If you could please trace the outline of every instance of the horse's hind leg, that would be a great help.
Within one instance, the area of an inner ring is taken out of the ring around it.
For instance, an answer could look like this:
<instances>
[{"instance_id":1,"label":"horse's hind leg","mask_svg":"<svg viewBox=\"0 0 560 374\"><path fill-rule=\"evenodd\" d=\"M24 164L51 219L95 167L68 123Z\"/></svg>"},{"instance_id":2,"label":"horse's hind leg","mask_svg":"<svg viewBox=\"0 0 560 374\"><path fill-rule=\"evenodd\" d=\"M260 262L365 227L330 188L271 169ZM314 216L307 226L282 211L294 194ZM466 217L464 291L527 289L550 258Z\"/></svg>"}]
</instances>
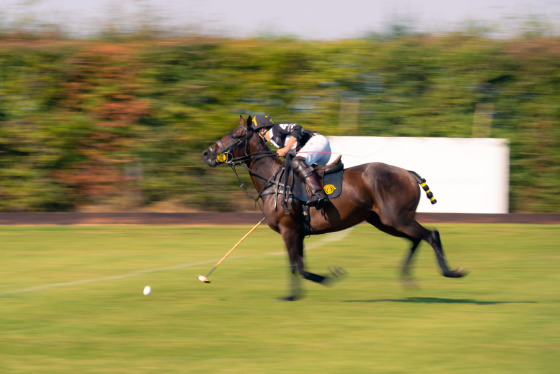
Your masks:
<instances>
[{"instance_id":1,"label":"horse's hind leg","mask_svg":"<svg viewBox=\"0 0 560 374\"><path fill-rule=\"evenodd\" d=\"M439 233L437 230L431 231L426 229L417 222L416 221L412 221L405 225L402 225L399 229L408 235L414 238L419 238L429 243L432 247L436 256L437 261L443 276L448 277L455 278L464 277L467 273L462 269L450 270L445 255L442 245Z\"/></svg>"},{"instance_id":2,"label":"horse's hind leg","mask_svg":"<svg viewBox=\"0 0 560 374\"><path fill-rule=\"evenodd\" d=\"M379 217L376 213L372 213L366 221L385 233L398 237L402 237L410 240L412 244L407 255L404 260L401 270L401 276L408 281L412 281L411 274L411 266L418 247L422 239L418 237L412 237L398 230L391 226L386 225L382 223Z\"/></svg>"},{"instance_id":3,"label":"horse's hind leg","mask_svg":"<svg viewBox=\"0 0 560 374\"><path fill-rule=\"evenodd\" d=\"M421 239L412 238L408 238L412 241L412 245L409 250L408 254L405 259L402 266L401 275L406 279L411 279L411 267L414 257L416 250L421 242Z\"/></svg>"},{"instance_id":4,"label":"horse's hind leg","mask_svg":"<svg viewBox=\"0 0 560 374\"><path fill-rule=\"evenodd\" d=\"M439 265L442 271L442 274L446 277L454 278L458 278L466 276L467 272L463 269L459 268L458 269L450 270L447 264L441 241L439 232L436 230L432 231L429 231L429 237L424 239L433 247Z\"/></svg>"},{"instance_id":5,"label":"horse's hind leg","mask_svg":"<svg viewBox=\"0 0 560 374\"><path fill-rule=\"evenodd\" d=\"M387 225L382 222L377 214L373 214L366 220L370 223L375 226L380 230L395 236L408 238L413 244L405 261L402 268L402 275L406 277L410 274L410 267L416 250L422 239L427 242L433 247L433 249L443 276L456 278L465 276L466 272L461 269L450 270L446 260L441 241L438 231L432 231L428 230L414 220L409 220L405 222L400 222L393 225Z\"/></svg>"}]
</instances>

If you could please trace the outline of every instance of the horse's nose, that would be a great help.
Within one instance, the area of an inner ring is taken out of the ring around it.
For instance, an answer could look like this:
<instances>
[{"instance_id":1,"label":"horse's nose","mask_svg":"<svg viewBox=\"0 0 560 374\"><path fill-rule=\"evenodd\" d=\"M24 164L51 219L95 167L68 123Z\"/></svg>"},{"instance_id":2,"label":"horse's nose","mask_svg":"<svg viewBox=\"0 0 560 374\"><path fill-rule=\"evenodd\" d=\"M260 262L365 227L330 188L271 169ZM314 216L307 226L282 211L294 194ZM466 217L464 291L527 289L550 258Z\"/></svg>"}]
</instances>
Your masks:
<instances>
[{"instance_id":1,"label":"horse's nose","mask_svg":"<svg viewBox=\"0 0 560 374\"><path fill-rule=\"evenodd\" d=\"M203 160L208 166L215 167L217 163L216 159L214 154L210 148L209 148L202 152Z\"/></svg>"}]
</instances>

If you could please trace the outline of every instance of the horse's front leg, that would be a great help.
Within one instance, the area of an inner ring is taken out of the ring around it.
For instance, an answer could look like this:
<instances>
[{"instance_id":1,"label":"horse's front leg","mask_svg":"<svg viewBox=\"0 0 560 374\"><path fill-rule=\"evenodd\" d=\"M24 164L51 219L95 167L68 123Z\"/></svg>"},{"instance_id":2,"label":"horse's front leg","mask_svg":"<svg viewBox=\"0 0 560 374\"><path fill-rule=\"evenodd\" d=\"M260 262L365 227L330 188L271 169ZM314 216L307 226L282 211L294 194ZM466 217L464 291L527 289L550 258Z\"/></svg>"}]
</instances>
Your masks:
<instances>
[{"instance_id":1,"label":"horse's front leg","mask_svg":"<svg viewBox=\"0 0 560 374\"><path fill-rule=\"evenodd\" d=\"M291 293L283 300L291 301L298 300L301 296L301 289L300 280L298 276L298 271L303 271L303 260L300 254L303 250L303 237L299 235L296 230L285 229L280 231L285 243L288 255L291 278Z\"/></svg>"},{"instance_id":2,"label":"horse's front leg","mask_svg":"<svg viewBox=\"0 0 560 374\"><path fill-rule=\"evenodd\" d=\"M296 259L297 269L304 279L309 280L313 282L321 284L326 285L331 281L331 278L317 274L309 272L305 270L304 261L304 247L303 240L304 242L304 237L303 233L302 233L297 245L297 254Z\"/></svg>"},{"instance_id":3,"label":"horse's front leg","mask_svg":"<svg viewBox=\"0 0 560 374\"><path fill-rule=\"evenodd\" d=\"M329 283L330 278L325 276L320 275L306 271L305 268L303 256L304 252L304 235L301 230L293 229L286 229L280 231L285 242L289 258L291 277L291 295L290 295L284 299L291 301L301 298L302 292L298 273L305 279L325 285Z\"/></svg>"}]
</instances>

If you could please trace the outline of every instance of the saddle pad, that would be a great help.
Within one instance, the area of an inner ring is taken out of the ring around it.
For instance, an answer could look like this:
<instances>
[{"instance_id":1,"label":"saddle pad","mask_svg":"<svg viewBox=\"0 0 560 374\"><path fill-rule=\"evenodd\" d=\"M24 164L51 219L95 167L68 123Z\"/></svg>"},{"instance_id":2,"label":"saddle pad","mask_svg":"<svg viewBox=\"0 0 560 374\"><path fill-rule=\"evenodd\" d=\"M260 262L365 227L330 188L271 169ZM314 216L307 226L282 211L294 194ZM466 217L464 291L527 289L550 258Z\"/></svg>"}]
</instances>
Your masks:
<instances>
[{"instance_id":1,"label":"saddle pad","mask_svg":"<svg viewBox=\"0 0 560 374\"><path fill-rule=\"evenodd\" d=\"M336 198L341 194L342 190L343 168L335 173L325 174L323 181L323 187L324 191L330 200L331 199Z\"/></svg>"}]
</instances>

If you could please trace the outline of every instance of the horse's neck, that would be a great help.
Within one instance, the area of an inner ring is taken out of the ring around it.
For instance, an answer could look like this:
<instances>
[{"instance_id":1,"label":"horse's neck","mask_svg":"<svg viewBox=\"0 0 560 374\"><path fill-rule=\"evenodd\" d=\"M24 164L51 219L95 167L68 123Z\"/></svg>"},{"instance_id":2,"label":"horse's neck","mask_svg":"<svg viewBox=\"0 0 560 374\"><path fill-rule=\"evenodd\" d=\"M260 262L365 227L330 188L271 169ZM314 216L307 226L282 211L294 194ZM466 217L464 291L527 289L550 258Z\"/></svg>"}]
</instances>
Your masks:
<instances>
[{"instance_id":1,"label":"horse's neck","mask_svg":"<svg viewBox=\"0 0 560 374\"><path fill-rule=\"evenodd\" d=\"M266 186L267 181L271 179L280 169L283 165L281 161L275 156L269 157L257 158L248 162L247 166L252 170L251 178L256 189L260 194ZM260 142L255 146L251 147L251 153L270 152L270 150L266 144Z\"/></svg>"}]
</instances>

